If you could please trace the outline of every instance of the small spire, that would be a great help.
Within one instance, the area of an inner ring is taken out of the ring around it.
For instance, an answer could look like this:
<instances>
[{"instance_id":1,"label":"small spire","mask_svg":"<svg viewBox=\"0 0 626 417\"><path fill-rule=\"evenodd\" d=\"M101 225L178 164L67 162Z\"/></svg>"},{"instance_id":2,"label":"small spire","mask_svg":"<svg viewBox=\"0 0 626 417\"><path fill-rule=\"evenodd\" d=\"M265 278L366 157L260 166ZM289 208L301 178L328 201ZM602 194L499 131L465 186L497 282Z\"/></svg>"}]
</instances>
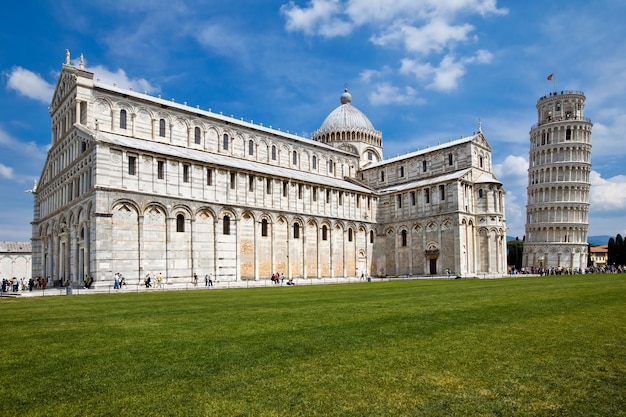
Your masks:
<instances>
[{"instance_id":1,"label":"small spire","mask_svg":"<svg viewBox=\"0 0 626 417\"><path fill-rule=\"evenodd\" d=\"M80 68L82 71L84 68L84 57L82 52L80 55L79 69Z\"/></svg>"},{"instance_id":2,"label":"small spire","mask_svg":"<svg viewBox=\"0 0 626 417\"><path fill-rule=\"evenodd\" d=\"M348 91L347 84L344 88L344 93L341 95L340 100L341 104L348 104L352 101L352 97L350 93Z\"/></svg>"},{"instance_id":3,"label":"small spire","mask_svg":"<svg viewBox=\"0 0 626 417\"><path fill-rule=\"evenodd\" d=\"M478 120L478 133L481 133L482 131L482 125L480 117Z\"/></svg>"}]
</instances>

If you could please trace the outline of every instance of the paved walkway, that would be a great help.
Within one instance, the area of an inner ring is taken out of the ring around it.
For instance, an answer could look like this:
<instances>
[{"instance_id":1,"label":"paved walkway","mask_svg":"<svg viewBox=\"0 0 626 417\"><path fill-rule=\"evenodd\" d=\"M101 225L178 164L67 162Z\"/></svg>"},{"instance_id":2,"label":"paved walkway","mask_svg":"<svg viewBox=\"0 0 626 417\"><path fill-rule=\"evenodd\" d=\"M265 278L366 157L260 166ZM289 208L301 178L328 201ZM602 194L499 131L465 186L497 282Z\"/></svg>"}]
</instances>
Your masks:
<instances>
[{"instance_id":1,"label":"paved walkway","mask_svg":"<svg viewBox=\"0 0 626 417\"><path fill-rule=\"evenodd\" d=\"M272 287L277 286L288 287L287 280L280 284L274 284L270 279L265 280L247 280L232 282L216 282L210 287L205 286L203 279L196 287L192 282L184 283L179 282L163 284L161 288L146 288L144 284L129 284L121 289L114 289L112 284L101 284L95 283L95 287L90 289L83 288L55 287L44 289L37 289L15 292L2 293L2 297L28 297L70 295L105 294L131 292L188 291L216 290L225 289ZM368 280L354 277L346 278L312 278L306 279L296 278L292 281L298 286L355 283L368 283ZM392 277L380 278L372 277L370 283L404 280L432 280L437 279L441 280L454 279L454 275L448 276L444 275L425 276Z\"/></svg>"}]
</instances>

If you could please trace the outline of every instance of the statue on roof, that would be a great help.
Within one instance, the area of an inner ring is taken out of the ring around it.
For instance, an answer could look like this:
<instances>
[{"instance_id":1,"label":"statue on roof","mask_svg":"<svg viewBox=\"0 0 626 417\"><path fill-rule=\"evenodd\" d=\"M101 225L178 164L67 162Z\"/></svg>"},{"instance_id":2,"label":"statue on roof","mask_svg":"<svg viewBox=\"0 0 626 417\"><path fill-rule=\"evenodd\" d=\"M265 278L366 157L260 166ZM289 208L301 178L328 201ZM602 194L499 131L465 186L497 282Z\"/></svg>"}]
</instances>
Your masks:
<instances>
[{"instance_id":1,"label":"statue on roof","mask_svg":"<svg viewBox=\"0 0 626 417\"><path fill-rule=\"evenodd\" d=\"M70 65L70 53L69 49L66 49L65 54L65 65Z\"/></svg>"}]
</instances>

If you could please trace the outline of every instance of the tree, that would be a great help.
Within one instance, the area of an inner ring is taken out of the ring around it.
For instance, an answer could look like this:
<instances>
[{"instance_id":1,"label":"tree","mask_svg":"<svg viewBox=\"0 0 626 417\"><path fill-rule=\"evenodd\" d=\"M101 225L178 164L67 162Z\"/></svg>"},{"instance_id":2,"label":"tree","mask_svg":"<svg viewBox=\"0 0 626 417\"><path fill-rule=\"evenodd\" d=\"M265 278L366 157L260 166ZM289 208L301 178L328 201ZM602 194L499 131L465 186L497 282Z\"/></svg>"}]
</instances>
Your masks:
<instances>
[{"instance_id":1,"label":"tree","mask_svg":"<svg viewBox=\"0 0 626 417\"><path fill-rule=\"evenodd\" d=\"M523 242L516 237L516 239L511 241L507 242L507 264L511 266L515 266L516 269L520 270L522 265L523 257Z\"/></svg>"},{"instance_id":2,"label":"tree","mask_svg":"<svg viewBox=\"0 0 626 417\"><path fill-rule=\"evenodd\" d=\"M615 240L615 264L618 265L625 265L626 263L624 240L620 234L617 234Z\"/></svg>"},{"instance_id":3,"label":"tree","mask_svg":"<svg viewBox=\"0 0 626 417\"><path fill-rule=\"evenodd\" d=\"M611 265L615 263L615 240L614 238L610 238L608 242L608 250L607 261L607 265Z\"/></svg>"}]
</instances>

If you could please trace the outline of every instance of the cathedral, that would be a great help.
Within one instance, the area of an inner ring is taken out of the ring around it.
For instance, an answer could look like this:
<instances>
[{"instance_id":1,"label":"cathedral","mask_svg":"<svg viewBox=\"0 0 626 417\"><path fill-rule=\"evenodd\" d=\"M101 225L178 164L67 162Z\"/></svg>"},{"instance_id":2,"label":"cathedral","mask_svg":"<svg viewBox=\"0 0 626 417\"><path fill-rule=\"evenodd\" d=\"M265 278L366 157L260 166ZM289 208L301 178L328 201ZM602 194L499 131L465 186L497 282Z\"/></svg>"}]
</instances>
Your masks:
<instances>
[{"instance_id":1,"label":"cathedral","mask_svg":"<svg viewBox=\"0 0 626 417\"><path fill-rule=\"evenodd\" d=\"M34 216L32 224L32 276L50 277L56 284L79 285L86 275L92 277L96 285L111 284L117 272L131 282L153 274L162 274L168 282L188 282L195 275L221 281L262 280L277 272L291 279L367 276L377 277L451 275L466 277L500 276L506 273L506 229L503 186L492 173L492 150L482 132L393 158L384 159L382 134L353 103L347 88L340 97L340 103L309 138L100 82L81 63L73 67L67 52L51 103L51 145L34 194Z\"/></svg>"}]
</instances>

